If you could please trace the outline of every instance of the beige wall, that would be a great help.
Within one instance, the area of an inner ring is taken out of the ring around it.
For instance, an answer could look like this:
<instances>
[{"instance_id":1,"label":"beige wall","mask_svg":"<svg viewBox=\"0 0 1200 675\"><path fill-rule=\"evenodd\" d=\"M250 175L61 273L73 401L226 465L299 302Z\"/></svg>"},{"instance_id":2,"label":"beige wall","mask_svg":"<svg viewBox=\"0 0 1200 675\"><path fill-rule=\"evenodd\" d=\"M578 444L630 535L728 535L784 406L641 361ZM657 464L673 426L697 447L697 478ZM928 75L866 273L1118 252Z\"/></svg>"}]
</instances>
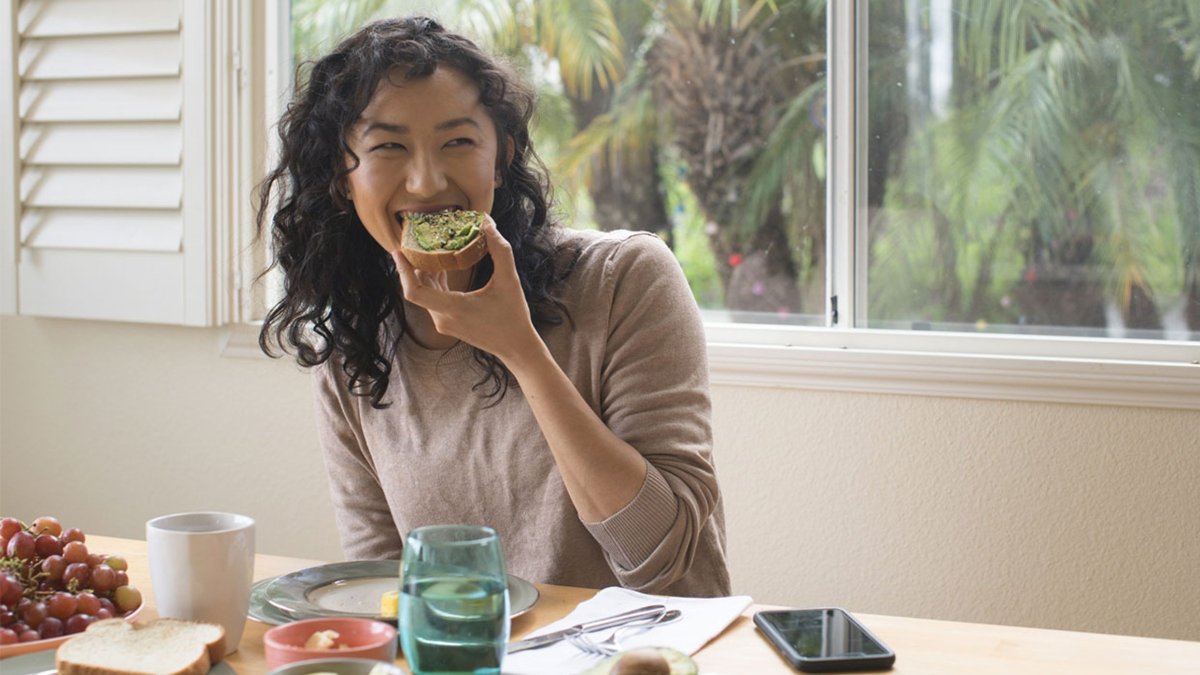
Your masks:
<instances>
[{"instance_id":1,"label":"beige wall","mask_svg":"<svg viewBox=\"0 0 1200 675\"><path fill-rule=\"evenodd\" d=\"M735 590L765 602L795 605L839 604L854 611L1200 639L1200 412L779 390L720 386L714 388L718 467L725 493ZM333 560L339 552L311 417L307 377L291 363L219 357L219 331L10 317L0 319L0 513L28 518L51 513L88 531L138 538L152 515L191 509L221 509L249 513L260 522L259 551Z\"/></svg>"}]
</instances>

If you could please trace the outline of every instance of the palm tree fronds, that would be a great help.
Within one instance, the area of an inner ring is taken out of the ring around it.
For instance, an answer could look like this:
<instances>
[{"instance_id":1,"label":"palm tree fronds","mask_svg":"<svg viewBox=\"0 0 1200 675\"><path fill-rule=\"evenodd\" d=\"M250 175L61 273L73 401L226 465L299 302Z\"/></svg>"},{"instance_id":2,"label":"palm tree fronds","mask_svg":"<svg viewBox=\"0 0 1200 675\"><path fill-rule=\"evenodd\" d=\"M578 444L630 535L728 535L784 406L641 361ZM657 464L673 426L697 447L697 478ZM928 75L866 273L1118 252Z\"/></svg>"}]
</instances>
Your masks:
<instances>
[{"instance_id":1,"label":"palm tree fronds","mask_svg":"<svg viewBox=\"0 0 1200 675\"><path fill-rule=\"evenodd\" d=\"M455 0L451 6L443 9L448 17L452 17L455 29L464 33L474 39L489 45L498 52L511 55L520 49L522 43L515 4L507 2L496 2L492 0ZM446 5L446 0L441 0L440 6Z\"/></svg>"},{"instance_id":2,"label":"palm tree fronds","mask_svg":"<svg viewBox=\"0 0 1200 675\"><path fill-rule=\"evenodd\" d=\"M648 87L631 92L620 99L620 105L615 106L608 112L597 117L585 128L568 141L555 167L555 173L569 185L584 185L589 182L593 158L602 153L609 153L610 165L619 165L621 153L651 146L654 141L657 125L652 94Z\"/></svg>"},{"instance_id":3,"label":"palm tree fronds","mask_svg":"<svg viewBox=\"0 0 1200 675\"><path fill-rule=\"evenodd\" d=\"M1021 2L997 2L993 0L959 0L955 6L959 22L958 30L962 38L959 42L960 58L973 63L976 76L985 79L1007 73L1024 58L1031 45L1040 45L1049 35L1077 53L1083 42L1091 37L1084 21L1094 4L1093 0L1025 0Z\"/></svg>"},{"instance_id":4,"label":"palm tree fronds","mask_svg":"<svg viewBox=\"0 0 1200 675\"><path fill-rule=\"evenodd\" d=\"M1167 40L1181 50L1183 58L1191 63L1191 75L1194 81L1200 81L1200 4L1192 0L1174 0L1170 2L1161 2L1163 12L1158 18L1159 24L1167 33Z\"/></svg>"},{"instance_id":5,"label":"palm tree fronds","mask_svg":"<svg viewBox=\"0 0 1200 675\"><path fill-rule=\"evenodd\" d=\"M342 38L368 21L376 15L387 0L348 0L336 3L323 2L319 0L294 0L291 12L292 22L293 54L297 62L315 58L328 51Z\"/></svg>"},{"instance_id":6,"label":"palm tree fronds","mask_svg":"<svg viewBox=\"0 0 1200 675\"><path fill-rule=\"evenodd\" d=\"M768 9L773 13L778 13L781 5L775 0L753 0L748 8L743 9L743 3L747 0L667 0L695 14L699 18L702 24L711 26L720 23L727 23L729 28L739 31L746 30L762 10ZM819 0L823 7L826 0ZM805 0L811 2L815 0Z\"/></svg>"},{"instance_id":7,"label":"palm tree fronds","mask_svg":"<svg viewBox=\"0 0 1200 675\"><path fill-rule=\"evenodd\" d=\"M620 78L624 65L624 41L609 4L604 0L559 0L554 2L542 2L537 5L537 21L540 42L544 50L557 58L560 64L564 88L586 100L591 97L594 80L602 89L609 89Z\"/></svg>"},{"instance_id":8,"label":"palm tree fronds","mask_svg":"<svg viewBox=\"0 0 1200 675\"><path fill-rule=\"evenodd\" d=\"M749 189L735 220L730 225L743 237L748 237L759 224L765 220L768 212L779 204L781 196L803 167L811 163L811 147L822 140L823 134L812 125L810 118L810 108L826 90L826 82L822 80L809 86L790 101L753 164L747 182Z\"/></svg>"}]
</instances>

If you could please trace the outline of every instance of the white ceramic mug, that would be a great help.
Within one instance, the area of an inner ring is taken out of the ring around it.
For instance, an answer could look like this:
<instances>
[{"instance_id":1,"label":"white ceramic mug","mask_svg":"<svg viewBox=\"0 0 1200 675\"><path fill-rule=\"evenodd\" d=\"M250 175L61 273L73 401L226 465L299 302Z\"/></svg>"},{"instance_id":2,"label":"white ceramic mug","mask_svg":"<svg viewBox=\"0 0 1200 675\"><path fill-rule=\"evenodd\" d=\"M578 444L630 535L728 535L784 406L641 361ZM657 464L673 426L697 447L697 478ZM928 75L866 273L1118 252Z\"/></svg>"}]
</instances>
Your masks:
<instances>
[{"instance_id":1,"label":"white ceramic mug","mask_svg":"<svg viewBox=\"0 0 1200 675\"><path fill-rule=\"evenodd\" d=\"M215 512L193 512L161 516L146 522L146 532L150 572L157 613L161 616L220 624L225 630L226 653L233 653L238 647L247 618L255 552L254 519L244 515Z\"/></svg>"}]
</instances>

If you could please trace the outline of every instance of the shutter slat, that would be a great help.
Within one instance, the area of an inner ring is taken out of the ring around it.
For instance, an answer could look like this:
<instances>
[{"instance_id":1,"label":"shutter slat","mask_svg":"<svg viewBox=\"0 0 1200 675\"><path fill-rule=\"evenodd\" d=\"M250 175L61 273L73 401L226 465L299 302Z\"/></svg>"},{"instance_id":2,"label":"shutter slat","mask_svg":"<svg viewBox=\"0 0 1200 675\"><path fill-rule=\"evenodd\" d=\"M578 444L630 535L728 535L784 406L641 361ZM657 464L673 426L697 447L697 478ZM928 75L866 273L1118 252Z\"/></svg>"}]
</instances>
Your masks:
<instances>
[{"instance_id":1,"label":"shutter slat","mask_svg":"<svg viewBox=\"0 0 1200 675\"><path fill-rule=\"evenodd\" d=\"M179 31L181 9L179 3L174 0L30 0L20 7L17 22L18 33L24 38L33 38L80 35L123 34L172 31Z\"/></svg>"},{"instance_id":2,"label":"shutter slat","mask_svg":"<svg viewBox=\"0 0 1200 675\"><path fill-rule=\"evenodd\" d=\"M141 77L176 75L180 73L180 38L177 32L145 35L109 37L71 37L27 40L22 43L18 59L20 76L24 80L44 80L94 78Z\"/></svg>"},{"instance_id":3,"label":"shutter slat","mask_svg":"<svg viewBox=\"0 0 1200 675\"><path fill-rule=\"evenodd\" d=\"M170 123L150 124L101 124L31 125L22 130L20 146L21 160L31 165L61 164L68 165L127 165L131 164L178 165L181 159L182 138L179 125Z\"/></svg>"},{"instance_id":4,"label":"shutter slat","mask_svg":"<svg viewBox=\"0 0 1200 675\"><path fill-rule=\"evenodd\" d=\"M178 210L111 210L29 209L23 215L21 225L21 242L25 247L41 249L76 249L177 252L182 249L182 216Z\"/></svg>"},{"instance_id":5,"label":"shutter slat","mask_svg":"<svg viewBox=\"0 0 1200 675\"><path fill-rule=\"evenodd\" d=\"M143 80L61 81L26 83L21 90L19 109L21 118L27 122L180 120L182 101L182 88L178 78L156 78Z\"/></svg>"},{"instance_id":6,"label":"shutter slat","mask_svg":"<svg viewBox=\"0 0 1200 675\"><path fill-rule=\"evenodd\" d=\"M181 171L177 168L139 167L26 167L21 180L21 198L27 207L169 208L176 209L181 207L182 184Z\"/></svg>"},{"instance_id":7,"label":"shutter slat","mask_svg":"<svg viewBox=\"0 0 1200 675\"><path fill-rule=\"evenodd\" d=\"M19 221L16 295L22 315L196 325L210 321L206 288L198 289L196 256L203 256L208 242L196 244L185 229L205 224L205 198L193 199L183 208L185 172L189 186L205 184L209 68L225 68L213 61L208 0L8 0L16 63L8 63L14 80Z\"/></svg>"},{"instance_id":8,"label":"shutter slat","mask_svg":"<svg viewBox=\"0 0 1200 675\"><path fill-rule=\"evenodd\" d=\"M19 299L22 315L160 323L183 323L183 254L109 251L49 250L24 248L22 252L19 273Z\"/></svg>"}]
</instances>

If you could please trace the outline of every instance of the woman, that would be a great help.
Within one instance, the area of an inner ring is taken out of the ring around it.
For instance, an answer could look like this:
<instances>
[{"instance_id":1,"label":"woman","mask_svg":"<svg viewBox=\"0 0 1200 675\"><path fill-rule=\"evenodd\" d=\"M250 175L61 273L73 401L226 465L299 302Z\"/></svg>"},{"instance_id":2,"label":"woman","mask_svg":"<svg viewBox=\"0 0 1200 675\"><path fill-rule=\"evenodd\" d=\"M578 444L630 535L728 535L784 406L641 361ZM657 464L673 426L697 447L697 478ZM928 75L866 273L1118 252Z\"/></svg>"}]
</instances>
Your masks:
<instances>
[{"instance_id":1,"label":"woman","mask_svg":"<svg viewBox=\"0 0 1200 675\"><path fill-rule=\"evenodd\" d=\"M279 204L270 222L277 258L285 279L285 298L269 313L259 340L266 352L275 341L295 351L300 364L314 366L317 419L344 551L349 559L399 558L405 531L434 522L487 524L499 531L509 572L534 581L592 587L616 584L649 592L695 596L729 594L722 507L711 459L711 431L704 338L698 312L678 265L658 237L644 233L603 234L562 229L549 221L547 180L528 138L535 97L527 85L471 42L422 17L369 24L317 62L280 123L281 160L264 182L257 224L262 234L268 203ZM398 249L405 213L468 209L490 214L483 228L489 256L469 271L431 274L414 270Z\"/></svg>"}]
</instances>

